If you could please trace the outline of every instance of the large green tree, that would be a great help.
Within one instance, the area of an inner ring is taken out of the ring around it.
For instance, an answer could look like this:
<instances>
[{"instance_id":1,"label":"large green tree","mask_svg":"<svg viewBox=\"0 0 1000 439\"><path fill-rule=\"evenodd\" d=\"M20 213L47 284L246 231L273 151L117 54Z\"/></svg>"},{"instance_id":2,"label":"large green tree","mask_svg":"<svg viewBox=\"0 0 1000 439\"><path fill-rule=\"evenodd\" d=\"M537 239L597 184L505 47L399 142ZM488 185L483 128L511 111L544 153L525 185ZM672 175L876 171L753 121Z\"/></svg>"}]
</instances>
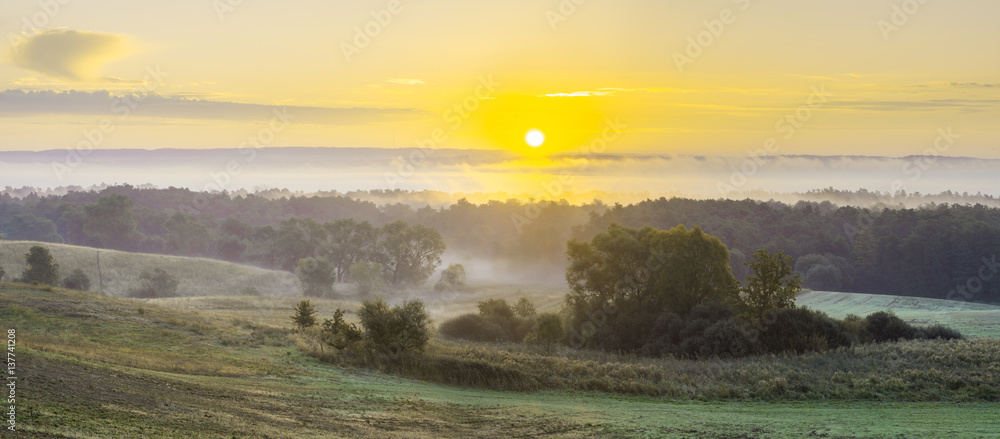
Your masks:
<instances>
[{"instance_id":1,"label":"large green tree","mask_svg":"<svg viewBox=\"0 0 1000 439\"><path fill-rule=\"evenodd\" d=\"M60 277L59 270L59 264L56 264L51 254L48 249L40 246L33 246L25 256L27 265L21 276L21 281L25 283L37 282L41 284L55 286L59 284Z\"/></svg>"},{"instance_id":2,"label":"large green tree","mask_svg":"<svg viewBox=\"0 0 1000 439\"><path fill-rule=\"evenodd\" d=\"M334 290L334 284L335 278L331 264L325 260L310 257L299 260L297 267L295 272L304 295L308 297L322 297L331 295Z\"/></svg>"},{"instance_id":3,"label":"large green tree","mask_svg":"<svg viewBox=\"0 0 1000 439\"><path fill-rule=\"evenodd\" d=\"M422 302L417 300L409 301L391 308L382 298L374 300L365 300L358 312L358 316L364 329L366 339L373 350L389 356L390 360L400 354L407 352L422 352L431 336L431 320Z\"/></svg>"},{"instance_id":4,"label":"large green tree","mask_svg":"<svg viewBox=\"0 0 1000 439\"><path fill-rule=\"evenodd\" d=\"M402 220L385 225L381 230L382 239L378 246L378 253L380 261L385 269L386 282L394 285L405 284L417 285L424 282L430 277L441 262L440 257L444 252L446 245L441 235L434 229L420 225L410 226Z\"/></svg>"},{"instance_id":5,"label":"large green tree","mask_svg":"<svg viewBox=\"0 0 1000 439\"><path fill-rule=\"evenodd\" d=\"M86 217L83 230L87 236L97 241L102 247L116 249L125 249L136 240L136 222L133 217L134 201L126 195L120 194L107 194L98 198L97 202L86 206L84 210Z\"/></svg>"},{"instance_id":6,"label":"large green tree","mask_svg":"<svg viewBox=\"0 0 1000 439\"><path fill-rule=\"evenodd\" d=\"M709 302L735 303L738 296L738 288L729 266L729 252L720 240L703 232L700 228L688 229L681 225L667 231L646 227L634 229L612 224L605 232L597 234L590 242L570 241L568 245L569 268L565 274L571 290L566 300L572 314L570 330L577 339L576 343L613 349L635 350L648 342L654 335L652 329L659 318L668 313L685 314L699 304Z\"/></svg>"},{"instance_id":7,"label":"large green tree","mask_svg":"<svg viewBox=\"0 0 1000 439\"><path fill-rule=\"evenodd\" d=\"M753 255L747 263L753 274L746 278L746 285L742 288L741 299L747 315L751 320L760 321L767 312L778 309L794 307L795 297L801 291L802 281L799 274L793 274L792 257L781 252L771 253L761 248Z\"/></svg>"},{"instance_id":8,"label":"large green tree","mask_svg":"<svg viewBox=\"0 0 1000 439\"><path fill-rule=\"evenodd\" d=\"M324 224L325 234L325 240L319 248L319 254L331 263L335 269L337 281L340 282L344 280L344 276L350 274L350 269L354 264L371 258L378 238L378 230L366 221L359 222L353 219L342 219L333 222Z\"/></svg>"}]
</instances>

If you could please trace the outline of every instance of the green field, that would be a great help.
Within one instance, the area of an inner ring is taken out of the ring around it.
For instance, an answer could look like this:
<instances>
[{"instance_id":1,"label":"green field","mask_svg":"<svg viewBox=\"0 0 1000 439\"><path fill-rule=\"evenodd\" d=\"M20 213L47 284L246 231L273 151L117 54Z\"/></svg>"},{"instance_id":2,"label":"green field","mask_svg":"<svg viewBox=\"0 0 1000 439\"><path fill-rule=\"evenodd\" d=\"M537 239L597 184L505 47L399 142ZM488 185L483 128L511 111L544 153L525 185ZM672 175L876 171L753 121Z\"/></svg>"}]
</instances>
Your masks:
<instances>
[{"instance_id":1,"label":"green field","mask_svg":"<svg viewBox=\"0 0 1000 439\"><path fill-rule=\"evenodd\" d=\"M878 311L891 311L903 319L915 324L922 325L940 323L958 330L968 337L979 337L1000 338L1000 306L958 301L924 298L851 293L810 291L802 293L797 297L796 303L800 306L805 306L825 312L834 318L842 318L851 313L862 316Z\"/></svg>"},{"instance_id":2,"label":"green field","mask_svg":"<svg viewBox=\"0 0 1000 439\"><path fill-rule=\"evenodd\" d=\"M142 271L160 267L182 281L177 289L180 296L201 296L208 295L229 296L242 294L248 287L253 287L265 295L288 295L297 292L294 276L288 272L268 270L208 259L125 252L59 244L24 241L0 241L0 266L5 268L8 280L18 276L25 268L25 255L30 247L38 245L49 249L63 276L78 268L84 271L92 282L92 290L98 291L101 277L103 280L103 294L124 298L130 289L136 285ZM101 270L98 272L98 250Z\"/></svg>"},{"instance_id":3,"label":"green field","mask_svg":"<svg viewBox=\"0 0 1000 439\"><path fill-rule=\"evenodd\" d=\"M638 396L575 390L508 392L452 387L360 369L344 369L320 362L300 352L287 330L253 322L255 299L261 307L280 306L278 299L244 298L231 303L219 298L210 312L191 309L177 298L171 307L143 301L110 298L94 294L0 283L0 323L18 331L19 424L25 437L596 437L761 438L842 437L992 437L1000 427L1000 405L988 402L843 400L803 400L740 398L708 400ZM998 354L995 340L946 345L992 358ZM995 361L970 359L986 377L1000 376ZM679 362L679 370L719 369L720 364ZM931 359L944 368L967 351L954 355L941 355ZM932 349L936 346L912 343L906 349ZM825 361L818 357L801 361Z\"/></svg>"},{"instance_id":4,"label":"green field","mask_svg":"<svg viewBox=\"0 0 1000 439\"><path fill-rule=\"evenodd\" d=\"M556 357L522 345L459 343L436 338L428 349L427 357L469 364L489 363L496 370L526 372L521 392L449 386L439 377L424 381L381 372L331 365L309 356L302 337L288 331L292 305L301 300L291 274L201 259L100 251L106 293L120 297L145 267L161 266L185 280L180 289L185 297L135 300L50 288L0 283L0 329L18 330L18 420L24 437L672 437L682 438L919 437L993 437L1000 428L1000 407L995 403L1000 371L1000 307L931 299L830 292L805 292L796 303L839 317L889 309L906 320L920 324L942 323L957 328L973 340L953 342L921 341L846 349L829 353L727 360L650 359L560 348ZM474 310L480 300L497 297L530 297L540 311L558 311L567 288L557 285L502 285L473 283L465 293L436 293L427 288L391 292L389 300L422 299L436 322ZM96 280L96 249L46 244L64 270L82 268ZM33 243L0 241L0 262L10 274L21 271L23 255ZM337 307L353 311L359 304L350 287L338 285L339 299L312 299L323 319ZM247 285L259 288L262 296L238 296Z\"/></svg>"}]
</instances>

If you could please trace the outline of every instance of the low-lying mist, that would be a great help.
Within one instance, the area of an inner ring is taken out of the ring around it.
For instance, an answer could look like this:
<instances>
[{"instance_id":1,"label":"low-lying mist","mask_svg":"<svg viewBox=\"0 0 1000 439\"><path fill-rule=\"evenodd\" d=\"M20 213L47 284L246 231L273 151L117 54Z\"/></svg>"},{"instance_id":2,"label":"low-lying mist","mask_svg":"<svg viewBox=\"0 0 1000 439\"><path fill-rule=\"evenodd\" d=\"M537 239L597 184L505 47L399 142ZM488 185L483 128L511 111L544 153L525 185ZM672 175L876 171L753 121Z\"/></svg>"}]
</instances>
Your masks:
<instances>
[{"instance_id":1,"label":"low-lying mist","mask_svg":"<svg viewBox=\"0 0 1000 439\"><path fill-rule=\"evenodd\" d=\"M241 150L95 150L85 155L72 151L0 152L0 187L8 186L7 192L20 197L33 191L57 193L111 184L149 185L162 188L179 187L208 192L253 193L275 196L337 194L384 204L443 207L463 198L475 203L514 198L525 200L563 199L574 204L598 201L627 204L650 198L678 196L691 198L770 199L787 202L827 200L839 204L901 204L911 207L929 203L976 202L995 205L1000 189L993 183L1000 170L1000 160L957 157L917 156L896 158L861 156L773 156L747 157L648 155L564 155L542 159L525 159L500 151L339 148L265 148ZM837 194L862 189L871 193L864 196Z\"/></svg>"}]
</instances>

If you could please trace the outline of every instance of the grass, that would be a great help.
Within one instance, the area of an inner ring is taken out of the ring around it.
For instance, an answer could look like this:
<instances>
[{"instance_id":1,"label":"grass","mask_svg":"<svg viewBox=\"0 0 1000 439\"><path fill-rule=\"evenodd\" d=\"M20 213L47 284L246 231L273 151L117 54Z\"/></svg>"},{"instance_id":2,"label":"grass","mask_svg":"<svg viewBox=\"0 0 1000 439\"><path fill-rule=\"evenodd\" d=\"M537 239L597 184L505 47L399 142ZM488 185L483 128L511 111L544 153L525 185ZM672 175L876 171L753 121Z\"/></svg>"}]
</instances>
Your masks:
<instances>
[{"instance_id":1,"label":"grass","mask_svg":"<svg viewBox=\"0 0 1000 439\"><path fill-rule=\"evenodd\" d=\"M796 303L801 306L805 306L825 312L835 318L842 318L849 314L864 316L874 312L891 310L898 316L911 323L922 326L939 323L958 330L967 337L978 338L1000 338L1000 306L958 301L913 297L850 293L809 291L798 295Z\"/></svg>"},{"instance_id":2,"label":"grass","mask_svg":"<svg viewBox=\"0 0 1000 439\"><path fill-rule=\"evenodd\" d=\"M145 270L151 270L156 267L162 268L182 281L178 290L179 296L211 295L230 296L243 294L244 290L250 287L256 288L263 295L282 295L297 294L294 275L288 272L268 270L209 259L123 252L101 249L100 254L101 273L103 277L103 293L113 296L125 297L130 289L137 285L140 274ZM6 269L8 279L18 277L25 267L25 255L30 247L37 245L48 248L60 267L60 274L65 276L78 267L92 280L92 290L99 290L99 278L97 260L97 249L87 247L26 241L0 241L0 265Z\"/></svg>"},{"instance_id":3,"label":"grass","mask_svg":"<svg viewBox=\"0 0 1000 439\"><path fill-rule=\"evenodd\" d=\"M996 339L955 342L913 342L795 358L767 357L732 363L642 359L582 351L566 351L549 358L520 345L472 345L436 340L428 355L464 362L476 359L502 368L520 362L523 370L551 369L551 378L596 385L548 385L537 391L502 391L451 386L362 369L335 366L312 359L297 348L278 314L285 298L202 298L143 301L111 298L95 294L0 283L0 326L18 329L19 423L29 437L549 437L795 438L808 437L991 437L1000 427L1000 405L968 392L980 386L949 387L952 374L980 380L993 390L1000 374ZM685 390L676 394L599 387L602 375L623 383L641 383L641 370L660 371L658 386ZM712 394L722 383L745 383L747 395ZM848 389L844 394L821 395L823 389ZM276 316L254 319L265 308ZM785 389L768 395L754 393L763 389ZM880 380L895 373L902 383ZM867 393L886 385L883 395ZM341 303L321 301L326 308ZM813 393L799 391L807 384Z\"/></svg>"}]
</instances>

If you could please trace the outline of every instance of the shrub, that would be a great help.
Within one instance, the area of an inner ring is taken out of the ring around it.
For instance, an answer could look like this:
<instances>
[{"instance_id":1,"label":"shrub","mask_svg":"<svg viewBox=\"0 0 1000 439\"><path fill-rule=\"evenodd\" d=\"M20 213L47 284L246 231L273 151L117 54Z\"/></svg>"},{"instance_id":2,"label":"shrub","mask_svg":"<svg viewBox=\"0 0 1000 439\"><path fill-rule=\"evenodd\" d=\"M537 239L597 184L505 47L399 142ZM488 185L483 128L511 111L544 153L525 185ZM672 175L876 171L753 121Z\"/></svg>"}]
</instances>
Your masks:
<instances>
[{"instance_id":1,"label":"shrub","mask_svg":"<svg viewBox=\"0 0 1000 439\"><path fill-rule=\"evenodd\" d=\"M144 271L139 278L139 284L129 292L129 297L140 298L154 298L173 297L177 296L177 290L180 282L173 276L161 268L155 268L152 272Z\"/></svg>"},{"instance_id":2,"label":"shrub","mask_svg":"<svg viewBox=\"0 0 1000 439\"><path fill-rule=\"evenodd\" d=\"M367 295L374 289L381 286L383 274L383 266L376 262L359 262L350 266L349 271L350 279L356 284L359 295Z\"/></svg>"},{"instance_id":3,"label":"shrub","mask_svg":"<svg viewBox=\"0 0 1000 439\"><path fill-rule=\"evenodd\" d=\"M408 301L402 305L390 308L388 304L382 299L364 301L358 313L370 350L395 357L406 352L422 352L431 336L430 319L422 302L418 300Z\"/></svg>"},{"instance_id":4,"label":"shrub","mask_svg":"<svg viewBox=\"0 0 1000 439\"><path fill-rule=\"evenodd\" d=\"M761 334L761 343L763 351L770 353L776 353L790 351L798 353L813 352L820 352L840 347L849 346L857 342L857 336L853 334L840 322L828 316L824 313L806 308L787 308L775 310L765 317L765 321Z\"/></svg>"},{"instance_id":5,"label":"shrub","mask_svg":"<svg viewBox=\"0 0 1000 439\"><path fill-rule=\"evenodd\" d=\"M502 299L490 299L479 303L478 307L481 316L493 320L510 320L514 318L514 312L507 301L501 298Z\"/></svg>"},{"instance_id":6,"label":"shrub","mask_svg":"<svg viewBox=\"0 0 1000 439\"><path fill-rule=\"evenodd\" d=\"M867 333L871 334L872 341L879 343L889 341L907 340L913 339L916 334L916 329L912 326L891 312L880 311L869 315L865 319L866 323L865 328Z\"/></svg>"},{"instance_id":7,"label":"shrub","mask_svg":"<svg viewBox=\"0 0 1000 439\"><path fill-rule=\"evenodd\" d=\"M295 312L291 318L296 327L301 331L305 330L305 329L316 325L316 312L315 307L311 304L309 300L304 300L292 307Z\"/></svg>"},{"instance_id":8,"label":"shrub","mask_svg":"<svg viewBox=\"0 0 1000 439\"><path fill-rule=\"evenodd\" d=\"M562 320L557 314L551 313L545 313L538 316L533 329L525 339L528 343L541 345L545 347L546 353L551 353L551 348L554 343L562 339L565 335L565 331L563 327Z\"/></svg>"},{"instance_id":9,"label":"shrub","mask_svg":"<svg viewBox=\"0 0 1000 439\"><path fill-rule=\"evenodd\" d=\"M70 289L84 291L88 291L91 285L91 282L89 278L80 268L76 269L68 276L63 281L63 287Z\"/></svg>"},{"instance_id":10,"label":"shrub","mask_svg":"<svg viewBox=\"0 0 1000 439\"><path fill-rule=\"evenodd\" d=\"M295 273L299 281L300 287L304 295L308 297L323 297L332 295L335 278L334 269L331 263L325 260L310 257L298 260Z\"/></svg>"},{"instance_id":11,"label":"shrub","mask_svg":"<svg viewBox=\"0 0 1000 439\"><path fill-rule=\"evenodd\" d=\"M526 318L530 318L535 316L536 312L534 305L530 300L525 297L521 297L518 302L514 305L513 309L514 313L517 317Z\"/></svg>"},{"instance_id":12,"label":"shrub","mask_svg":"<svg viewBox=\"0 0 1000 439\"><path fill-rule=\"evenodd\" d=\"M446 337L456 339L461 339L480 342L492 342L509 340L506 331L499 325L489 320L478 314L465 314L446 321L440 325L438 329L440 334Z\"/></svg>"},{"instance_id":13,"label":"shrub","mask_svg":"<svg viewBox=\"0 0 1000 439\"><path fill-rule=\"evenodd\" d=\"M921 338L951 340L959 340L964 338L962 334L958 331L938 324L921 329L921 332L926 336Z\"/></svg>"},{"instance_id":14,"label":"shrub","mask_svg":"<svg viewBox=\"0 0 1000 439\"><path fill-rule=\"evenodd\" d=\"M338 307L334 313L334 318L325 320L323 324L323 340L329 345L340 351L362 340L363 334L356 324L346 322L344 318L345 312Z\"/></svg>"},{"instance_id":15,"label":"shrub","mask_svg":"<svg viewBox=\"0 0 1000 439\"><path fill-rule=\"evenodd\" d=\"M60 276L59 273L59 264L55 264L53 258L48 249L40 246L33 246L25 256L27 265L22 273L21 282L28 283L38 282L39 284L50 285L58 285Z\"/></svg>"},{"instance_id":16,"label":"shrub","mask_svg":"<svg viewBox=\"0 0 1000 439\"><path fill-rule=\"evenodd\" d=\"M0 267L0 281L3 281L3 279L5 275L5 271L3 267L1 265Z\"/></svg>"},{"instance_id":17,"label":"shrub","mask_svg":"<svg viewBox=\"0 0 1000 439\"><path fill-rule=\"evenodd\" d=\"M466 272L462 264L451 264L449 267L442 271L440 279L435 285L435 289L438 291L457 291L463 289L465 286L466 278Z\"/></svg>"}]
</instances>

